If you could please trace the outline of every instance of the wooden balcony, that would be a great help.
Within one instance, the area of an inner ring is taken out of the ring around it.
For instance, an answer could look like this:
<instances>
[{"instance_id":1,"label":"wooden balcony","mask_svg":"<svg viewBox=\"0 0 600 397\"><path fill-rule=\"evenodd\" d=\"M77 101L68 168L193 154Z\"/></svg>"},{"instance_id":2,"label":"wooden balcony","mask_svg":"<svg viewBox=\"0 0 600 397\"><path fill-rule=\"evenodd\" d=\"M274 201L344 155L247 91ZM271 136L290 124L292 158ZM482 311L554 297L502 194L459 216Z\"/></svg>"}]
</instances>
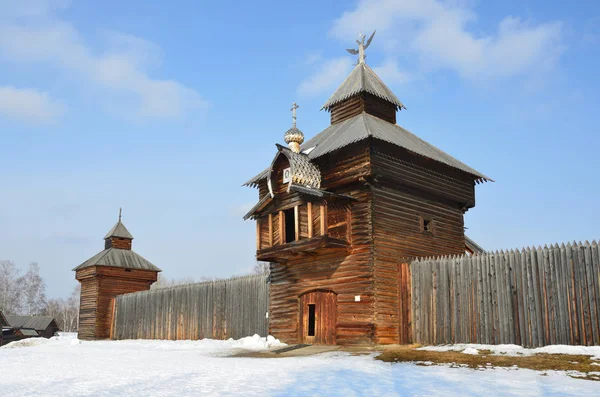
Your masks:
<instances>
[{"instance_id":1,"label":"wooden balcony","mask_svg":"<svg viewBox=\"0 0 600 397\"><path fill-rule=\"evenodd\" d=\"M304 203L257 218L257 259L263 261L279 262L288 260L299 255L313 255L321 253L325 250L348 250L350 246L350 213L348 209L343 207L329 207L324 203L309 203Z\"/></svg>"},{"instance_id":2,"label":"wooden balcony","mask_svg":"<svg viewBox=\"0 0 600 397\"><path fill-rule=\"evenodd\" d=\"M283 262L301 256L317 255L321 253L325 250L328 252L335 251L348 251L350 247L349 241L325 235L315 237L291 242L286 244L274 246L258 250L256 256L258 261L277 262Z\"/></svg>"}]
</instances>

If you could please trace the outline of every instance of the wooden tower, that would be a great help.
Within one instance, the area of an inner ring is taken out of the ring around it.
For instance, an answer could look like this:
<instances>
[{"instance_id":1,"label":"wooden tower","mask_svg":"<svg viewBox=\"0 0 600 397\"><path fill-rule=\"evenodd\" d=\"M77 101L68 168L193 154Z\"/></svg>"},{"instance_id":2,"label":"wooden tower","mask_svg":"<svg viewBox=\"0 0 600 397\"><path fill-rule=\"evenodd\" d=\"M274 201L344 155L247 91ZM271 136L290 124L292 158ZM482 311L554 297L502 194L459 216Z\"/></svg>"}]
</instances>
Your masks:
<instances>
[{"instance_id":1,"label":"wooden tower","mask_svg":"<svg viewBox=\"0 0 600 397\"><path fill-rule=\"evenodd\" d=\"M147 290L157 279L157 275L161 270L150 262L131 250L133 237L121 221L121 214L119 214L119 220L105 237L105 249L75 268L76 278L81 284L79 323L79 338L89 340L110 338L112 321L113 299L116 295Z\"/></svg>"},{"instance_id":2,"label":"wooden tower","mask_svg":"<svg viewBox=\"0 0 600 397\"><path fill-rule=\"evenodd\" d=\"M364 35L358 50L359 62L347 78L323 106L331 115L331 125L304 144L301 132L294 125L284 136L289 148L278 145L271 166L244 184L259 189L259 201L246 216L257 220L257 260L271 262L270 333L288 343L357 344L406 343L410 341L410 315L407 259L435 255L463 254L465 250L463 214L475 205L474 185L490 179L396 124L396 112L405 107L364 61Z\"/></svg>"}]
</instances>

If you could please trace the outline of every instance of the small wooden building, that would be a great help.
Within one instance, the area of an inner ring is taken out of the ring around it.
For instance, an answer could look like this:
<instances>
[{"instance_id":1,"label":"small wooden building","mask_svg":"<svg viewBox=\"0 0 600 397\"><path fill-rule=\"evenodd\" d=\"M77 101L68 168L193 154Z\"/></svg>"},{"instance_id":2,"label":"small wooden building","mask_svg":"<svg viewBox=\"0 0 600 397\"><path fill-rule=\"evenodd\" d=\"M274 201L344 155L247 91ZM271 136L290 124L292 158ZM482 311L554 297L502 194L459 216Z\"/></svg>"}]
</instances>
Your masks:
<instances>
[{"instance_id":1,"label":"small wooden building","mask_svg":"<svg viewBox=\"0 0 600 397\"><path fill-rule=\"evenodd\" d=\"M45 338L49 338L55 335L60 329L54 317L50 316L19 316L7 315L6 318L10 327L18 331L16 334L25 337L31 337L40 336Z\"/></svg>"},{"instance_id":2,"label":"small wooden building","mask_svg":"<svg viewBox=\"0 0 600 397\"><path fill-rule=\"evenodd\" d=\"M80 339L105 339L110 337L111 326L112 322L113 299L116 295L147 290L157 279L157 275L161 270L150 262L132 250L132 243L133 237L121 221L120 213L118 223L105 235L105 249L75 268L76 279L81 282L79 325L78 335Z\"/></svg>"},{"instance_id":3,"label":"small wooden building","mask_svg":"<svg viewBox=\"0 0 600 397\"><path fill-rule=\"evenodd\" d=\"M475 205L475 184L491 179L396 124L397 112L405 106L364 61L364 43L361 49L359 62L346 79L322 107L331 113L331 125L305 143L303 133L296 127L295 108L292 128L283 135L288 147L278 145L270 166L244 185L259 188L258 202L244 218L257 221L257 260L271 262L270 333L286 343L355 344L407 343L410 339L410 292L407 262L409 258L437 255L464 254L466 249L463 214Z\"/></svg>"}]
</instances>

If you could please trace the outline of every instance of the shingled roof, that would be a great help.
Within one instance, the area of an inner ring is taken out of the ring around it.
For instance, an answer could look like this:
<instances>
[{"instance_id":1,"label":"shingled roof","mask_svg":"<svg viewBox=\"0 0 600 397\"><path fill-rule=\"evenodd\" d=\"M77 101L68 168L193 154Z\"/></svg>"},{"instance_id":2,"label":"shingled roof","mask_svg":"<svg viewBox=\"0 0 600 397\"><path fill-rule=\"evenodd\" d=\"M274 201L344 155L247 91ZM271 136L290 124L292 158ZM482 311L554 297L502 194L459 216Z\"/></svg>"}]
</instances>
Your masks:
<instances>
[{"instance_id":1,"label":"shingled roof","mask_svg":"<svg viewBox=\"0 0 600 397\"><path fill-rule=\"evenodd\" d=\"M133 251L114 248L107 248L73 269L75 271L94 266L105 266L123 268L127 269L148 270L160 272L162 270L138 254Z\"/></svg>"},{"instance_id":2,"label":"shingled roof","mask_svg":"<svg viewBox=\"0 0 600 397\"><path fill-rule=\"evenodd\" d=\"M439 162L473 175L479 181L491 181L490 178L470 167L403 128L371 115L364 112L360 114L342 122L332 125L302 145L303 151L308 152L308 157L314 159L356 142L372 137L406 149L414 153Z\"/></svg>"},{"instance_id":3,"label":"shingled roof","mask_svg":"<svg viewBox=\"0 0 600 397\"><path fill-rule=\"evenodd\" d=\"M406 149L418 155L434 160L472 175L478 182L487 181L492 181L492 179L465 164L431 144L421 139L404 128L363 112L356 116L344 121L330 126L302 145L302 151L308 158L312 160L354 143L372 137ZM268 177L268 168L248 181L243 185L254 187L262 180Z\"/></svg>"},{"instance_id":4,"label":"shingled roof","mask_svg":"<svg viewBox=\"0 0 600 397\"><path fill-rule=\"evenodd\" d=\"M322 109L329 109L336 104L341 102L348 98L363 92L366 92L385 100L393 104L399 109L406 108L402 103L366 63L362 62L357 64L350 74L322 107Z\"/></svg>"},{"instance_id":5,"label":"shingled roof","mask_svg":"<svg viewBox=\"0 0 600 397\"><path fill-rule=\"evenodd\" d=\"M309 156L303 153L296 153L288 148L277 144L278 151L288 159L290 164L291 178L291 183L293 184L315 188L319 188L321 184L321 174L317 166L311 162Z\"/></svg>"},{"instance_id":6,"label":"shingled roof","mask_svg":"<svg viewBox=\"0 0 600 397\"><path fill-rule=\"evenodd\" d=\"M10 327L17 328L21 328L34 329L37 331L44 331L55 319L51 316L19 316L7 315L6 318Z\"/></svg>"},{"instance_id":7,"label":"shingled roof","mask_svg":"<svg viewBox=\"0 0 600 397\"><path fill-rule=\"evenodd\" d=\"M473 240L466 235L465 236L465 244L466 248L467 248L474 253L485 253L486 251L479 245Z\"/></svg>"},{"instance_id":8,"label":"shingled roof","mask_svg":"<svg viewBox=\"0 0 600 397\"><path fill-rule=\"evenodd\" d=\"M127 229L123 224L120 219L119 220L113 227L106 235L104 238L107 239L112 237L116 237L129 239L133 239L133 237Z\"/></svg>"}]
</instances>

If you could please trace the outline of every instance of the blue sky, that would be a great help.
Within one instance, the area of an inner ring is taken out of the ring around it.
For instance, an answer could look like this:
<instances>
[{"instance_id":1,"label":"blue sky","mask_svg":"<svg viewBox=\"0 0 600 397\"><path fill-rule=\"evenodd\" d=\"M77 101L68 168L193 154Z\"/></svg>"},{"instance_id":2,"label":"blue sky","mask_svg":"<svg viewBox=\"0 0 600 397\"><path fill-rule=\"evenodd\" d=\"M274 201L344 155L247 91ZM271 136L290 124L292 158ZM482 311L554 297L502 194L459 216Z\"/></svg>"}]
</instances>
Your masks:
<instances>
[{"instance_id":1,"label":"blue sky","mask_svg":"<svg viewBox=\"0 0 600 397\"><path fill-rule=\"evenodd\" d=\"M0 0L0 187L0 259L11 259L23 268L31 261L39 262L51 296L67 296L76 283L71 269L103 248L102 236L115 224L119 207L123 207L123 221L135 237L133 249L163 269L167 277L225 277L248 272L254 264L255 225L240 218L257 199L257 191L239 186L268 165L291 122L290 104L299 102L298 125L309 139L329 125L329 116L319 108L350 71L355 59L343 49L352 47L359 31L378 30L366 60L409 109L400 113L397 123L497 181L476 187L477 206L466 214L467 234L490 250L574 240L598 239L598 170L599 136L600 2L505 1L501 2L414 0L381 1L221 2L180 1L176 2L31 0L19 2Z\"/></svg>"}]
</instances>

